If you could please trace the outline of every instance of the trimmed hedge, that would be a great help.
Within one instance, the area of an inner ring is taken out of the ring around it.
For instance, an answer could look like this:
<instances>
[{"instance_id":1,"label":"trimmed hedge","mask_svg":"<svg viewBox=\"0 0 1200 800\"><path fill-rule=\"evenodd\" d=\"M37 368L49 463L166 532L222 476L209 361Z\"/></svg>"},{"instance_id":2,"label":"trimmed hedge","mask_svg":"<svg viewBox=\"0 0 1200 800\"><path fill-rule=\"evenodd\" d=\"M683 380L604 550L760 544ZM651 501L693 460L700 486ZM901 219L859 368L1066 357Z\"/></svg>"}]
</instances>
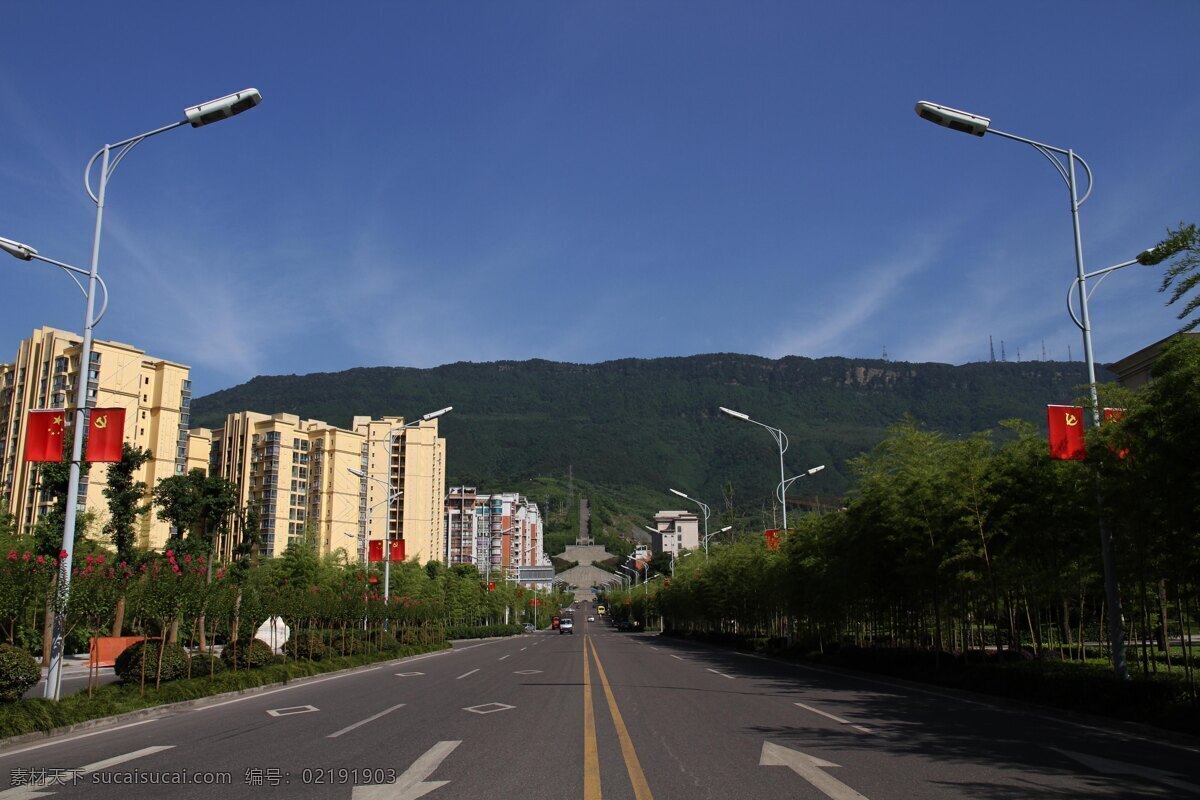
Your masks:
<instances>
[{"instance_id":1,"label":"trimmed hedge","mask_svg":"<svg viewBox=\"0 0 1200 800\"><path fill-rule=\"evenodd\" d=\"M176 643L167 643L162 650L161 675L159 671L159 654L161 643L156 640L145 640L129 645L116 659L113 669L122 682L141 685L143 674L147 683L152 683L159 679L163 682L178 680L187 677L189 668L189 656L183 647ZM143 671L143 657L145 662Z\"/></svg>"},{"instance_id":2,"label":"trimmed hedge","mask_svg":"<svg viewBox=\"0 0 1200 800\"><path fill-rule=\"evenodd\" d=\"M327 650L322 641L322 634L314 633L303 632L295 633L283 644L283 650L289 659L319 661L327 655Z\"/></svg>"},{"instance_id":3,"label":"trimmed hedge","mask_svg":"<svg viewBox=\"0 0 1200 800\"><path fill-rule=\"evenodd\" d=\"M25 692L39 681L41 674L40 667L35 659L27 652L11 645L3 644L0 648L0 702L13 702L21 699Z\"/></svg>"},{"instance_id":4,"label":"trimmed hedge","mask_svg":"<svg viewBox=\"0 0 1200 800\"><path fill-rule=\"evenodd\" d=\"M226 645L222 651L221 656L227 667L231 668L235 667L235 653L236 655L236 669L242 670L259 668L274 663L276 659L271 647L263 641L256 639L243 640Z\"/></svg>"},{"instance_id":5,"label":"trimmed hedge","mask_svg":"<svg viewBox=\"0 0 1200 800\"><path fill-rule=\"evenodd\" d=\"M469 639L510 636L521 634L524 629L522 624L495 624L482 626L467 626L463 625L449 626L446 630L446 638L451 640L458 639Z\"/></svg>"}]
</instances>

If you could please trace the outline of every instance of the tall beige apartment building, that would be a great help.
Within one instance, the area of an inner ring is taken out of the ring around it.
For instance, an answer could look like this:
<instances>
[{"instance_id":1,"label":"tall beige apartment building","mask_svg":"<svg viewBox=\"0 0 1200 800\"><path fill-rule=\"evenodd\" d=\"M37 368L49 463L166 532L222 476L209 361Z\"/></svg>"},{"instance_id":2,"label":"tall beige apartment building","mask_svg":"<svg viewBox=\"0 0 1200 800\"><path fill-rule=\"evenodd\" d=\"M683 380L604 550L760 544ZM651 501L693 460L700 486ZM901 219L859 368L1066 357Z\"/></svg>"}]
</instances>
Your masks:
<instances>
[{"instance_id":1,"label":"tall beige apartment building","mask_svg":"<svg viewBox=\"0 0 1200 800\"><path fill-rule=\"evenodd\" d=\"M364 558L367 539L405 538L407 558L440 558L444 532L441 509L444 489L445 441L438 436L436 419L405 428L403 418L355 417L350 430L284 413L270 415L247 411L227 415L223 428L213 430L197 429L189 432L198 439L211 438L209 473L229 479L237 488L240 508L255 507L259 512L264 556L280 557L290 544L312 536L321 555L343 549L351 562ZM229 559L242 536L241 520L236 518L217 546L220 558Z\"/></svg>"},{"instance_id":2,"label":"tall beige apartment building","mask_svg":"<svg viewBox=\"0 0 1200 800\"><path fill-rule=\"evenodd\" d=\"M367 539L404 538L406 559L416 558L421 563L431 560L444 561L446 534L444 514L446 443L439 435L438 418L406 424L403 417L385 416L377 420L362 416L353 418L352 429L364 437L362 460L355 468L366 476L360 479L360 533Z\"/></svg>"},{"instance_id":3,"label":"tall beige apartment building","mask_svg":"<svg viewBox=\"0 0 1200 800\"><path fill-rule=\"evenodd\" d=\"M118 407L126 409L124 441L150 450L153 456L135 476L151 489L162 478L186 471L190 458L197 458L204 444L191 442L188 431L191 391L188 366L153 357L130 345L96 339L86 371L87 407ZM38 489L39 464L23 462L26 412L37 409L62 408L74 412L80 365L81 335L44 326L20 343L13 363L0 364L0 506L15 516L19 532L26 533L49 509L49 504ZM93 464L89 474L80 481L79 510L93 513L97 520L93 533L98 535L108 517L103 491L107 477L107 464ZM159 548L169 536L169 527L152 513L141 516L137 539L138 547Z\"/></svg>"}]
</instances>

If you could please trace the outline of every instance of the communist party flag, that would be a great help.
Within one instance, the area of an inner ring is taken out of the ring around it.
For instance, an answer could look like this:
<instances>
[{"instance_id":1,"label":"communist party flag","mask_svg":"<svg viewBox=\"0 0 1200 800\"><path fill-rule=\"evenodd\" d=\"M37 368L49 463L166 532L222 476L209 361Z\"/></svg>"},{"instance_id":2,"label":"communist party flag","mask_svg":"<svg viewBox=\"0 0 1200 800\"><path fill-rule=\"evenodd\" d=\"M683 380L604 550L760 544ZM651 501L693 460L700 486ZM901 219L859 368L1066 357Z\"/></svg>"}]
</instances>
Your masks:
<instances>
[{"instance_id":1,"label":"communist party flag","mask_svg":"<svg viewBox=\"0 0 1200 800\"><path fill-rule=\"evenodd\" d=\"M1086 455L1082 422L1083 412L1081 407L1072 406L1048 405L1049 439L1052 458L1062 460L1082 460Z\"/></svg>"},{"instance_id":2,"label":"communist party flag","mask_svg":"<svg viewBox=\"0 0 1200 800\"><path fill-rule=\"evenodd\" d=\"M379 562L383 561L383 540L373 539L368 542L368 562Z\"/></svg>"},{"instance_id":3,"label":"communist party flag","mask_svg":"<svg viewBox=\"0 0 1200 800\"><path fill-rule=\"evenodd\" d=\"M121 461L124 430L125 408L93 408L90 413L90 417L86 453L86 462L117 462Z\"/></svg>"},{"instance_id":4,"label":"communist party flag","mask_svg":"<svg viewBox=\"0 0 1200 800\"><path fill-rule=\"evenodd\" d=\"M1104 408L1103 413L1105 424L1114 424L1122 422L1125 417L1125 409L1121 408ZM1130 451L1125 448L1113 449L1114 454L1119 458L1123 459L1127 457Z\"/></svg>"},{"instance_id":5,"label":"communist party flag","mask_svg":"<svg viewBox=\"0 0 1200 800\"><path fill-rule=\"evenodd\" d=\"M390 542L390 547L389 560L392 562L403 562L405 559L405 541L402 539L392 539Z\"/></svg>"},{"instance_id":6,"label":"communist party flag","mask_svg":"<svg viewBox=\"0 0 1200 800\"><path fill-rule=\"evenodd\" d=\"M63 460L63 445L67 414L64 409L29 411L27 417L24 462L59 462Z\"/></svg>"},{"instance_id":7,"label":"communist party flag","mask_svg":"<svg viewBox=\"0 0 1200 800\"><path fill-rule=\"evenodd\" d=\"M769 550L776 551L780 549L779 533L778 529L765 530L765 537L766 545Z\"/></svg>"}]
</instances>

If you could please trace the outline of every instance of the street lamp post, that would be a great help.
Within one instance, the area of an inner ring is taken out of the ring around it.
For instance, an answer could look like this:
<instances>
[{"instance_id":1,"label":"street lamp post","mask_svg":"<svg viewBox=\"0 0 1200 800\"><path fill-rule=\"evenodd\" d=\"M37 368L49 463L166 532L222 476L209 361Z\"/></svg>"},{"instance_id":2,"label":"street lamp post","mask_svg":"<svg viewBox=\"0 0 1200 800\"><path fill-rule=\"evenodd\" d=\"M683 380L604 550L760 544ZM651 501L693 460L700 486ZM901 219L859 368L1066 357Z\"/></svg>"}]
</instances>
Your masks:
<instances>
[{"instance_id":1,"label":"street lamp post","mask_svg":"<svg viewBox=\"0 0 1200 800\"><path fill-rule=\"evenodd\" d=\"M783 528L787 530L786 489L786 481L784 469L784 455L789 445L789 439L783 431L752 419L746 414L724 407L719 407L719 411L728 416L750 422L767 430L777 443L779 449L780 471L781 480L776 493L781 505Z\"/></svg>"},{"instance_id":2,"label":"street lamp post","mask_svg":"<svg viewBox=\"0 0 1200 800\"><path fill-rule=\"evenodd\" d=\"M698 505L702 511L704 524L704 546L707 559L709 534L708 531L708 522L711 512L710 507L701 501L675 489L671 488L670 492Z\"/></svg>"},{"instance_id":3,"label":"street lamp post","mask_svg":"<svg viewBox=\"0 0 1200 800\"><path fill-rule=\"evenodd\" d=\"M76 396L72 450L65 508L61 558L59 562L58 586L55 601L50 665L43 695L55 701L59 700L66 609L69 601L80 476L88 386L87 375L91 365L93 330L104 310L97 316L95 312L96 285L105 286L99 275L99 257L107 184L116 168L133 147L150 137L187 124L200 127L228 118L254 107L262 101L258 89L250 88L239 92L185 109L184 119L125 140L105 145L89 160L85 169L85 189L97 207L90 268L87 272L38 256L34 249L5 240L4 250L26 260L34 257L73 272L87 274L86 305ZM99 184L96 193L91 188L91 172L98 158L100 162ZM105 307L108 294L105 287Z\"/></svg>"},{"instance_id":4,"label":"street lamp post","mask_svg":"<svg viewBox=\"0 0 1200 800\"><path fill-rule=\"evenodd\" d=\"M1079 208L1089 197L1093 188L1092 172L1086 161L1071 149L1063 149L994 129L989 118L921 100L914 108L918 116L936 124L980 137L988 133L1030 145L1046 158L1064 180L1070 196L1076 275L1072 288L1077 287L1080 306L1079 317L1071 312L1072 319L1082 332L1083 343L1092 412L1093 425L1098 428L1101 423L1088 304L1087 279L1136 263L1156 263L1170 254L1152 255L1150 250L1131 262L1093 273L1085 273L1079 219ZM1098 472L1096 478L1096 495L1110 639L1112 646L1114 672L1121 679L1127 678L1126 650L1120 597L1116 576L1111 534L1104 515L1102 490ZM1082 167L1087 177L1087 191L1080 197L1076 174L1076 162Z\"/></svg>"}]
</instances>

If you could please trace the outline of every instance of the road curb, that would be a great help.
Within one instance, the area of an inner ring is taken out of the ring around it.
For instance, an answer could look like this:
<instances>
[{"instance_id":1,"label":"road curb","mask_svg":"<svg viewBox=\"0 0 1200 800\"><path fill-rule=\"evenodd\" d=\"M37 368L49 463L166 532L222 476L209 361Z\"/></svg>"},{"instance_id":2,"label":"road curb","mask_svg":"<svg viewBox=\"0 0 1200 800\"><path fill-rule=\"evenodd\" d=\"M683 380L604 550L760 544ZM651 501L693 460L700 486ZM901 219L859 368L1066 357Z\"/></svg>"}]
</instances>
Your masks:
<instances>
[{"instance_id":1,"label":"road curb","mask_svg":"<svg viewBox=\"0 0 1200 800\"><path fill-rule=\"evenodd\" d=\"M197 698L159 705L106 717L101 717L51 729L47 731L36 731L0 739L0 756L6 750L19 745L45 740L115 724L137 721L156 716L167 717L175 713L243 696L249 696L284 686L299 685L317 679L369 669L376 669L383 665L400 664L413 659L453 651L453 644L451 647L415 654L398 659L380 661L252 687Z\"/></svg>"}]
</instances>

